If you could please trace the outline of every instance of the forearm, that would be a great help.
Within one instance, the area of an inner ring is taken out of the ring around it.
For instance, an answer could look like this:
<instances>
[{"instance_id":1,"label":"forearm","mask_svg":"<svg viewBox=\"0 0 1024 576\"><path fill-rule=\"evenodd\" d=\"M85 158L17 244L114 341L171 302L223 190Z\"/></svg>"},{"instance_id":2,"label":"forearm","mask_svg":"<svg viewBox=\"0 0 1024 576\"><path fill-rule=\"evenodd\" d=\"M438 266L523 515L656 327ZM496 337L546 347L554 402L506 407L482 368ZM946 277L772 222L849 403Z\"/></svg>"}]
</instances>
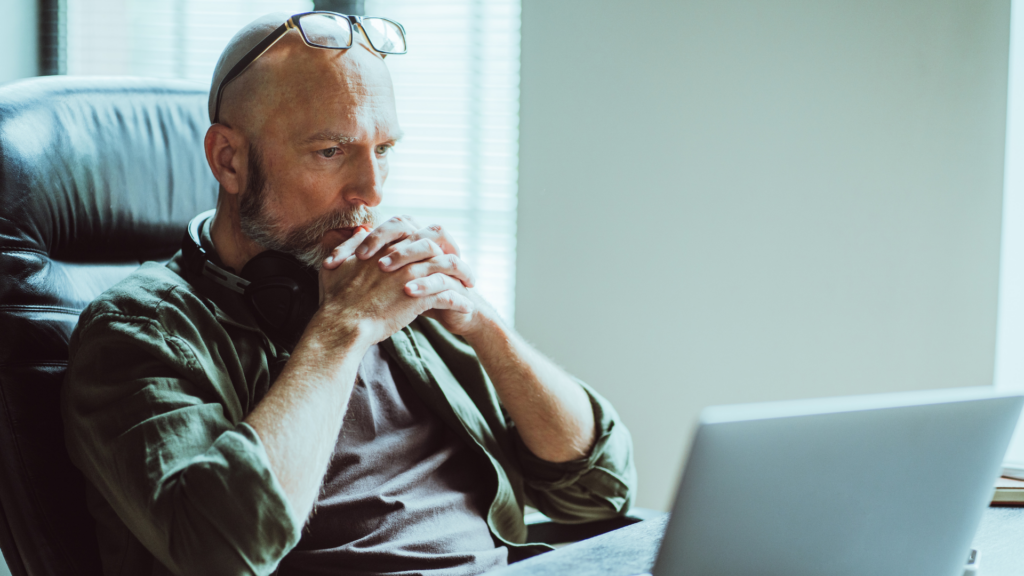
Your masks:
<instances>
[{"instance_id":1,"label":"forearm","mask_svg":"<svg viewBox=\"0 0 1024 576\"><path fill-rule=\"evenodd\" d=\"M323 335L313 327L299 343L284 369L267 394L245 420L258 434L265 447L271 467L298 518L296 520L301 526L311 511L338 438L359 365L366 350L355 335Z\"/></svg>"},{"instance_id":2,"label":"forearm","mask_svg":"<svg viewBox=\"0 0 1024 576\"><path fill-rule=\"evenodd\" d=\"M488 314L480 320L478 329L464 335L468 343L472 346L493 384L503 405L514 422L524 443L537 456L550 462L564 462L580 458L588 454L595 440L595 424L592 407L585 391L564 371L529 345L513 330L504 325L496 315Z\"/></svg>"}]
</instances>

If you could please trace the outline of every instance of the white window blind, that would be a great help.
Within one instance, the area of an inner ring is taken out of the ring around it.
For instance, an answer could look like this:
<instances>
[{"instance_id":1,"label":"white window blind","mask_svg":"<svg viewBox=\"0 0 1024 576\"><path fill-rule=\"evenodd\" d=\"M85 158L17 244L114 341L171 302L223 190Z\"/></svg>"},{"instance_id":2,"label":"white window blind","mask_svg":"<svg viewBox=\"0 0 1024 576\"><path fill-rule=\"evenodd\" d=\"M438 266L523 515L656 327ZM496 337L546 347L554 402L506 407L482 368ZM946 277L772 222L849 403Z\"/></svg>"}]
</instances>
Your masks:
<instances>
[{"instance_id":1,"label":"white window blind","mask_svg":"<svg viewBox=\"0 0 1024 576\"><path fill-rule=\"evenodd\" d=\"M367 0L365 14L389 17L403 24L407 33L410 53L386 58L395 86L399 118L406 136L393 153L382 209L383 215L409 214L422 224L439 223L446 227L459 243L465 260L477 270L478 289L510 323L514 317L515 248L518 147L520 0ZM66 72L71 75L129 75L187 79L209 86L213 68L224 45L241 26L267 12L295 13L312 10L311 0L66 0Z\"/></svg>"}]
</instances>

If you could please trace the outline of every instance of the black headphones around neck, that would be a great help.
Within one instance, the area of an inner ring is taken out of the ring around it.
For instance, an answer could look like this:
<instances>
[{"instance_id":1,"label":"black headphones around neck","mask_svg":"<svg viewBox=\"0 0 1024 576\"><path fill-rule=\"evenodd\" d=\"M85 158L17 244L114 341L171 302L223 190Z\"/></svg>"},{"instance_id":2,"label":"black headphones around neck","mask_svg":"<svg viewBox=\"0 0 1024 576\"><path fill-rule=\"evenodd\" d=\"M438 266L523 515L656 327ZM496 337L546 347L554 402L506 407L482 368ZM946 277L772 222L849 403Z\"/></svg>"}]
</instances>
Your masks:
<instances>
[{"instance_id":1,"label":"black headphones around neck","mask_svg":"<svg viewBox=\"0 0 1024 576\"><path fill-rule=\"evenodd\" d=\"M200 225L214 215L215 209L200 214L190 221L182 245L184 264L191 273L204 277L242 296L263 332L275 342L291 350L295 345L319 306L319 282L317 272L290 255L277 251L270 250L262 252L247 262L239 275L235 275L212 263L200 240Z\"/></svg>"}]
</instances>

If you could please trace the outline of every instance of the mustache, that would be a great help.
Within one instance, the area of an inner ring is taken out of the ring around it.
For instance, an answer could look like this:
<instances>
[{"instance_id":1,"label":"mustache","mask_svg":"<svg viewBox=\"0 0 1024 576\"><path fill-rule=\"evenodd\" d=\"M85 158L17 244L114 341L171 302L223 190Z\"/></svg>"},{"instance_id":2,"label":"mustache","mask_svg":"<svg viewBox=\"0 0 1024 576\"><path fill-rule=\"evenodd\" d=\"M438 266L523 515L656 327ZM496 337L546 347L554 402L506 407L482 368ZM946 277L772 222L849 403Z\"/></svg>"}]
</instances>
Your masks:
<instances>
[{"instance_id":1,"label":"mustache","mask_svg":"<svg viewBox=\"0 0 1024 576\"><path fill-rule=\"evenodd\" d=\"M372 229L379 224L379 212L374 208L363 206L357 206L350 208L332 211L290 231L285 235L283 244L300 249L319 245L323 237L328 231L341 228L354 228L360 226L368 226Z\"/></svg>"}]
</instances>

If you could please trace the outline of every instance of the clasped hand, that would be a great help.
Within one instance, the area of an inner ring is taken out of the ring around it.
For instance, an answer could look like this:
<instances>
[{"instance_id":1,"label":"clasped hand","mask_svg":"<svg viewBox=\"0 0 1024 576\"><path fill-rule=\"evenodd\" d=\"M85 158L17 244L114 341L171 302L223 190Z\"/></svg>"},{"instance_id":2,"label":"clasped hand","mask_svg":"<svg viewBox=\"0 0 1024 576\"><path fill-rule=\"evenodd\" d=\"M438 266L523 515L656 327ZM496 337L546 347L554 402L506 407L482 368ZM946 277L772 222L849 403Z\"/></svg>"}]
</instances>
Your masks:
<instances>
[{"instance_id":1,"label":"clasped hand","mask_svg":"<svg viewBox=\"0 0 1024 576\"><path fill-rule=\"evenodd\" d=\"M474 329L486 304L471 289L475 281L473 270L461 259L459 248L441 226L420 227L409 217L399 216L391 219L372 231L360 230L334 250L324 262L320 274L320 313L336 321L350 322L375 343L384 340L408 324L420 314L439 320L451 333L464 334Z\"/></svg>"}]
</instances>

